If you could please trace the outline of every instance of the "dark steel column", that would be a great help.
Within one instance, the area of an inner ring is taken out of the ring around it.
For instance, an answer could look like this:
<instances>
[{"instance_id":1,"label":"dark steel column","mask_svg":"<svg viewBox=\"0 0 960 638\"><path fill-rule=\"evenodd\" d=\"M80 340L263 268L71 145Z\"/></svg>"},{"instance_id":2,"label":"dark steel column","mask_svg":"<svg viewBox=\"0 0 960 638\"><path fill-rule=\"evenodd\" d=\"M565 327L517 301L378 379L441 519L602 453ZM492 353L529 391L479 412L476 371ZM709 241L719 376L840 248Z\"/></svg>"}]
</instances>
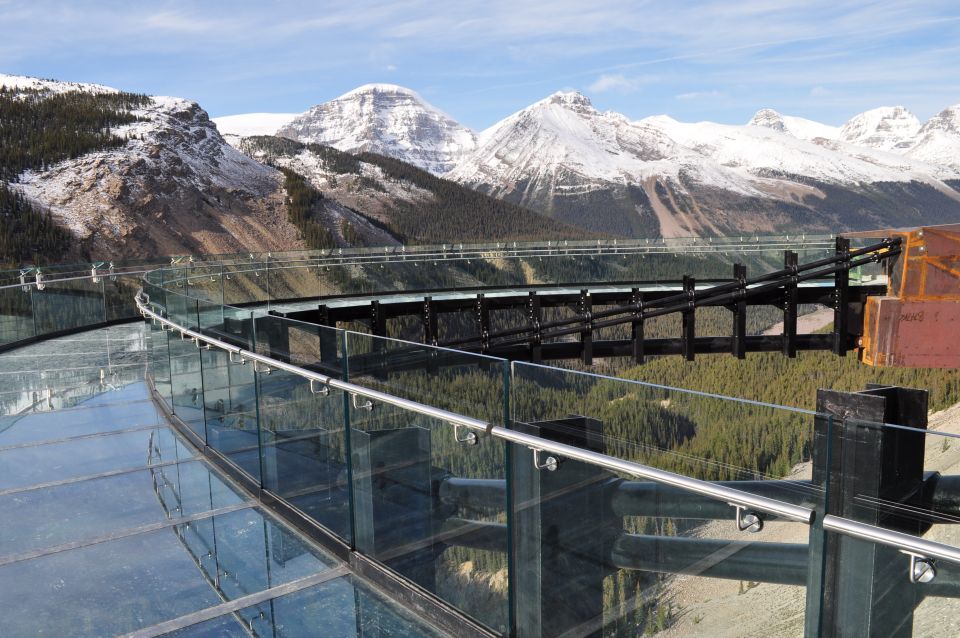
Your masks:
<instances>
[{"instance_id":1,"label":"dark steel column","mask_svg":"<svg viewBox=\"0 0 960 638\"><path fill-rule=\"evenodd\" d=\"M813 484L827 486L827 513L916 535L925 531L929 525L902 513L922 504L924 488L924 433L890 427L878 427L879 423L899 424L925 430L927 421L927 391L903 388L872 386L861 392L851 393L820 389L817 396L817 412L834 416L815 420ZM845 635L907 637L912 635L913 611L925 593L922 586L908 581L909 558L895 549L837 534L823 535L819 525L811 531L811 559L822 553L823 561L811 560L812 569L808 586L807 635L815 635L818 621L820 635ZM822 609L816 593L819 588L817 567L822 568Z\"/></svg>"}]
</instances>

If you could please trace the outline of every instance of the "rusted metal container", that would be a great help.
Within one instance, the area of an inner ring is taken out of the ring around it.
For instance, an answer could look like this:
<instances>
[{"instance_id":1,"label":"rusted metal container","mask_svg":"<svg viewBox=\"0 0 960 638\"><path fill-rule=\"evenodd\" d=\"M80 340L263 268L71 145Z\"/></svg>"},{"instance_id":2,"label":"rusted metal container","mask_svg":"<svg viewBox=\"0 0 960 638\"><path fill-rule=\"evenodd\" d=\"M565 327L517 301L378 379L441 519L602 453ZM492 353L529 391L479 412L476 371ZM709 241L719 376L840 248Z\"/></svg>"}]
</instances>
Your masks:
<instances>
[{"instance_id":1,"label":"rusted metal container","mask_svg":"<svg viewBox=\"0 0 960 638\"><path fill-rule=\"evenodd\" d=\"M886 232L884 236L899 236L903 238L903 252L891 269L887 296L869 297L864 310L863 335L860 344L860 358L865 364L879 366L943 368L960 368L960 224ZM863 232L860 236L876 236Z\"/></svg>"}]
</instances>

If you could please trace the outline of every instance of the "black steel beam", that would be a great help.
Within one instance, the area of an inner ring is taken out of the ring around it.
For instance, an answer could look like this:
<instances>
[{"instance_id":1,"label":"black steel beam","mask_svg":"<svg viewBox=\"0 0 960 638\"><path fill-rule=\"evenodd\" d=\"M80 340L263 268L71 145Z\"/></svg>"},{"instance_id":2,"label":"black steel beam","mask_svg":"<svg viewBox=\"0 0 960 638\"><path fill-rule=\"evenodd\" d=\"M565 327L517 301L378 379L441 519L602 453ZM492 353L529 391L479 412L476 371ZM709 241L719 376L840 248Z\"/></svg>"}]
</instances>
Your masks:
<instances>
[{"instance_id":1,"label":"black steel beam","mask_svg":"<svg viewBox=\"0 0 960 638\"><path fill-rule=\"evenodd\" d=\"M835 275L833 304L834 310L834 340L833 353L839 356L844 356L848 347L848 323L850 296L849 275L848 270L838 270ZM850 243L849 239L837 236L836 241L836 256L846 258L849 253Z\"/></svg>"},{"instance_id":2,"label":"black steel beam","mask_svg":"<svg viewBox=\"0 0 960 638\"><path fill-rule=\"evenodd\" d=\"M738 300L734 302L731 308L733 312L733 339L731 349L731 353L739 359L745 359L746 353L746 313L747 305L746 296L744 293ZM741 282L746 282L747 270L745 264L734 264L734 279Z\"/></svg>"},{"instance_id":3,"label":"black steel beam","mask_svg":"<svg viewBox=\"0 0 960 638\"><path fill-rule=\"evenodd\" d=\"M635 363L640 364L644 363L645 359L645 353L644 342L645 338L644 331L644 323L642 314L644 301L642 294L637 287L632 289L630 302L636 309L633 314L633 320L631 324L632 357Z\"/></svg>"},{"instance_id":4,"label":"black steel beam","mask_svg":"<svg viewBox=\"0 0 960 638\"><path fill-rule=\"evenodd\" d=\"M796 358L797 314L798 298L796 278L798 263L798 253L791 251L785 251L784 260L785 269L792 272L792 282L787 285L784 292L783 309L783 346L782 351L784 355L790 358Z\"/></svg>"},{"instance_id":5,"label":"black steel beam","mask_svg":"<svg viewBox=\"0 0 960 638\"><path fill-rule=\"evenodd\" d=\"M677 488L653 482L635 481L624 481L615 486L612 495L611 507L617 516L638 516L712 520L729 519L733 526L735 519L735 508L727 503L708 498ZM749 493L807 507L813 507L823 500L823 494L808 481L762 480L743 481L720 481L715 484Z\"/></svg>"},{"instance_id":6,"label":"black steel beam","mask_svg":"<svg viewBox=\"0 0 960 638\"><path fill-rule=\"evenodd\" d=\"M473 311L478 291L487 289L478 287L457 298L437 299L433 301L435 310L439 313ZM387 318L420 315L422 308L422 301L392 301L388 293L381 298L381 313ZM833 286L798 287L798 304L817 304L834 307ZM518 292L513 295L487 297L489 310L525 309L530 292L520 292L521 287L510 287ZM335 321L350 321L368 319L370 305L363 303L330 308L330 318ZM594 306L627 306L631 301L633 288L626 288L622 291L604 292L591 292ZM537 291L542 308L567 307L577 302L579 290L574 293L556 293ZM850 300L863 302L867 296L886 294L886 285L874 285L849 286ZM773 290L761 293L751 298L748 305L760 305L781 306L782 290ZM645 305L652 308L665 299L676 295L677 291L663 290L651 290L642 292ZM315 322L315 310L283 312L286 317L300 321ZM698 301L698 307L725 306L729 301L713 303L708 300L702 303ZM718 285L731 280L700 281L701 286L708 283ZM313 301L317 298L290 299L288 303ZM258 305L262 302L238 305L242 307ZM591 284L607 288L614 284ZM680 282L666 282L675 283L679 288ZM625 284L634 287L638 284Z\"/></svg>"},{"instance_id":7,"label":"black steel beam","mask_svg":"<svg viewBox=\"0 0 960 638\"><path fill-rule=\"evenodd\" d=\"M806 585L809 551L805 544L762 542L624 534L614 542L610 563L619 568L674 574L685 574L715 578L764 582L792 585Z\"/></svg>"}]
</instances>

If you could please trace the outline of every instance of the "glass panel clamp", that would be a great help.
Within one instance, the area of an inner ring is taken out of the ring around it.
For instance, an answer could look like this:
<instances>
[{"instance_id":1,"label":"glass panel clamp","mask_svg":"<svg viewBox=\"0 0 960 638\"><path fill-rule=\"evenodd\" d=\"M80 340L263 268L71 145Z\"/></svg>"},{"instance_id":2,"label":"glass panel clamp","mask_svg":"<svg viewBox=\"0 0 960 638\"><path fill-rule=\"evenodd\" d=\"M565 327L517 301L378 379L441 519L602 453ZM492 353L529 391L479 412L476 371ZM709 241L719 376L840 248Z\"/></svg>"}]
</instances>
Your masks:
<instances>
[{"instance_id":1,"label":"glass panel clamp","mask_svg":"<svg viewBox=\"0 0 960 638\"><path fill-rule=\"evenodd\" d=\"M923 555L905 550L900 550L900 552L910 557L910 562L908 575L911 583L920 584L926 584L931 582L937 577L937 570L934 559L929 558Z\"/></svg>"},{"instance_id":2,"label":"glass panel clamp","mask_svg":"<svg viewBox=\"0 0 960 638\"><path fill-rule=\"evenodd\" d=\"M760 514L756 511L748 510L743 506L732 503L729 504L736 508L736 521L738 530L753 533L758 533L763 529L764 523Z\"/></svg>"}]
</instances>

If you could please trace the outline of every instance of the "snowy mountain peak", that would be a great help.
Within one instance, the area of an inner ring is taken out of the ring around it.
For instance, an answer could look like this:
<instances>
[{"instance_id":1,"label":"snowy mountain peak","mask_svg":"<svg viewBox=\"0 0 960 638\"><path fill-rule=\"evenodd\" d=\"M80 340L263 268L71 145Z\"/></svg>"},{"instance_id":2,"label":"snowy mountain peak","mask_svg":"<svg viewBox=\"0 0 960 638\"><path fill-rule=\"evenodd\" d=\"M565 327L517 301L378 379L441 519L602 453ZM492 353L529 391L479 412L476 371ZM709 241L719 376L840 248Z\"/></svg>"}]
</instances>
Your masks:
<instances>
[{"instance_id":1,"label":"snowy mountain peak","mask_svg":"<svg viewBox=\"0 0 960 638\"><path fill-rule=\"evenodd\" d=\"M411 89L398 85L386 83L369 83L356 88L342 95L338 99L342 99L363 94L381 94L410 96L422 102L423 100L419 94Z\"/></svg>"},{"instance_id":2,"label":"snowy mountain peak","mask_svg":"<svg viewBox=\"0 0 960 638\"><path fill-rule=\"evenodd\" d=\"M397 158L437 174L450 170L463 154L476 147L476 137L474 133L428 103L417 93L407 88L388 84L367 84L328 102L313 107L278 130L278 135L306 143L325 144L346 152L373 152Z\"/></svg>"},{"instance_id":3,"label":"snowy mountain peak","mask_svg":"<svg viewBox=\"0 0 960 638\"><path fill-rule=\"evenodd\" d=\"M546 98L544 102L561 105L566 107L581 108L593 108L592 104L589 98L577 91L559 91Z\"/></svg>"},{"instance_id":4,"label":"snowy mountain peak","mask_svg":"<svg viewBox=\"0 0 960 638\"><path fill-rule=\"evenodd\" d=\"M838 128L802 118L784 115L772 109L766 108L758 111L748 123L748 126L756 126L771 129L799 139L808 140L813 140L817 138L824 138L830 140L839 139L840 132Z\"/></svg>"},{"instance_id":5,"label":"snowy mountain peak","mask_svg":"<svg viewBox=\"0 0 960 638\"><path fill-rule=\"evenodd\" d=\"M920 130L920 134L922 135L932 131L941 131L956 135L960 135L960 104L948 107L939 113L926 122Z\"/></svg>"},{"instance_id":6,"label":"snowy mountain peak","mask_svg":"<svg viewBox=\"0 0 960 638\"><path fill-rule=\"evenodd\" d=\"M773 109L765 108L756 112L752 119L748 123L748 125L756 126L760 126L781 132L787 132L785 123L782 115Z\"/></svg>"},{"instance_id":7,"label":"snowy mountain peak","mask_svg":"<svg viewBox=\"0 0 960 638\"><path fill-rule=\"evenodd\" d=\"M921 127L921 123L909 110L902 106L882 107L864 112L850 119L841 129L840 140L850 143L885 150L905 149L910 146Z\"/></svg>"}]
</instances>

